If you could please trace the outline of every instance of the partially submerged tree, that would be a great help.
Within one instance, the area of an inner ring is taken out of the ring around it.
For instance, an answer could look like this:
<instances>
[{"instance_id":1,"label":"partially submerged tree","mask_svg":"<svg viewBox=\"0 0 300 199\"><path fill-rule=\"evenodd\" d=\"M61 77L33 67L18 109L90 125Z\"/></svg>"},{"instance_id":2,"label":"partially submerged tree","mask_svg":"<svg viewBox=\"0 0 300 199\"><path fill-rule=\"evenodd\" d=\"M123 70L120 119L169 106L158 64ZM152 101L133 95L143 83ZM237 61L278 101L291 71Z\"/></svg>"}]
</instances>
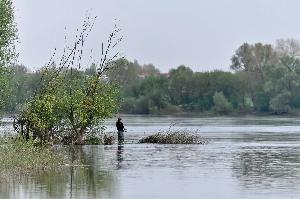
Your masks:
<instances>
[{"instance_id":1,"label":"partially submerged tree","mask_svg":"<svg viewBox=\"0 0 300 199\"><path fill-rule=\"evenodd\" d=\"M81 62L83 57L83 46L93 26L96 19L88 17L84 23L81 31L77 36L72 48L66 47L62 56L57 64L54 63L54 54L48 64L41 70L42 76L40 83L40 88L37 89L33 97L27 104L25 108L15 120L14 126L17 131L26 138L32 137L38 138L42 141L50 141L54 139L70 144L82 144L86 135L94 131L94 128L101 128L100 124L104 119L112 116L117 111L119 103L118 92L117 86L108 82L103 80L103 77L107 71L115 67L120 54L119 52L114 52L114 48L121 42L122 37L118 37L120 30L116 25L114 30L110 33L107 43L102 43L100 61L96 65L97 72L93 73L88 76L83 76L82 66Z\"/></svg>"}]
</instances>

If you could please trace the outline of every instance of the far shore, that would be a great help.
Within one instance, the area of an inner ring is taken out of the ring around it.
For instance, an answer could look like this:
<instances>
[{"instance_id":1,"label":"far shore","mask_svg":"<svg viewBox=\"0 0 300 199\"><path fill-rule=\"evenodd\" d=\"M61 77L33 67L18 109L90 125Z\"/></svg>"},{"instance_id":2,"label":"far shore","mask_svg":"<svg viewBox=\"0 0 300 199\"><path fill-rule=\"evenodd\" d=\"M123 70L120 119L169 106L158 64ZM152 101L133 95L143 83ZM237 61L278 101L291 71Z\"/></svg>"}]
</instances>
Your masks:
<instances>
[{"instance_id":1,"label":"far shore","mask_svg":"<svg viewBox=\"0 0 300 199\"><path fill-rule=\"evenodd\" d=\"M157 113L145 114L125 113L119 113L116 115L129 116L135 116L156 117L165 117L163 116L172 117L298 117L300 116L300 112L298 109L297 111L293 111L289 113L281 114L274 114L270 112L253 112L247 113L233 112L229 114L218 114L210 111L206 112L183 112L185 111L174 113ZM0 120L0 122L5 123L10 123L13 121L13 117L17 114L4 114Z\"/></svg>"}]
</instances>

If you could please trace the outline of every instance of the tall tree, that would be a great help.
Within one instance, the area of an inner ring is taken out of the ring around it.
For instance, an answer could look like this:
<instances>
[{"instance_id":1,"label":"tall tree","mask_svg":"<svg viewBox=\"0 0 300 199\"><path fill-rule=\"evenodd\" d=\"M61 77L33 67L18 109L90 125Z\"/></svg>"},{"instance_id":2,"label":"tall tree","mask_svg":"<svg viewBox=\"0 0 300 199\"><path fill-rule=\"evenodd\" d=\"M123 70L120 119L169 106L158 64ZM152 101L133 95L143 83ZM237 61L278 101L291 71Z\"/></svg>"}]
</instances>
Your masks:
<instances>
[{"instance_id":1,"label":"tall tree","mask_svg":"<svg viewBox=\"0 0 300 199\"><path fill-rule=\"evenodd\" d=\"M245 43L237 49L231 60L232 61L231 68L232 69L238 72L241 76L243 80L243 84L245 85L246 90L244 98L250 98L254 105L254 109L259 110L265 109L265 100L261 99L268 99L263 90L263 86L265 77L264 68L269 65L277 64L279 61L277 52L273 49L272 45L268 44L257 43L253 44Z\"/></svg>"},{"instance_id":2,"label":"tall tree","mask_svg":"<svg viewBox=\"0 0 300 199\"><path fill-rule=\"evenodd\" d=\"M17 30L16 25L14 21L14 12L12 2L11 0L0 0L0 86L0 110L2 110L5 101L7 97L8 89L8 69L7 67L15 56L15 50L14 43L17 38Z\"/></svg>"},{"instance_id":3,"label":"tall tree","mask_svg":"<svg viewBox=\"0 0 300 199\"><path fill-rule=\"evenodd\" d=\"M76 36L72 47L66 46L58 64L54 64L55 56L54 54L47 65L42 68L41 73L40 86L35 90L33 95L19 115L14 119L14 127L17 132L27 139L31 137L37 138L41 141L51 141L55 138L65 143L82 144L87 135L93 134L95 128L102 130L101 125L104 119L112 116L117 111L119 102L118 93L118 87L104 80L104 75L109 70L116 66L116 61L120 52L112 55L114 48L120 43L122 39L119 35L120 30L116 25L110 34L106 43L102 43L102 51L100 59L96 67L96 73L84 76L84 71L80 71L84 45L89 34L93 27L96 17L87 17L83 24L80 32Z\"/></svg>"},{"instance_id":4,"label":"tall tree","mask_svg":"<svg viewBox=\"0 0 300 199\"><path fill-rule=\"evenodd\" d=\"M190 87L191 83L192 85L194 73L193 72L190 68L183 65L182 65L177 68L178 69L173 69L169 72L170 76L169 89L170 87L170 96L172 103L176 105L181 104L186 104L190 102L192 95L192 88Z\"/></svg>"},{"instance_id":5,"label":"tall tree","mask_svg":"<svg viewBox=\"0 0 300 199\"><path fill-rule=\"evenodd\" d=\"M299 40L293 39L294 38L291 38L287 39L280 39L276 41L276 44L275 49L280 57L290 56L291 57L299 57L300 55L300 44Z\"/></svg>"},{"instance_id":6,"label":"tall tree","mask_svg":"<svg viewBox=\"0 0 300 199\"><path fill-rule=\"evenodd\" d=\"M258 73L262 73L263 69L264 66L276 63L278 62L277 55L276 51L272 48L272 45L268 44L256 43L253 45L246 43L245 43L239 47L231 59L232 63L230 67L234 70L237 71L246 71Z\"/></svg>"},{"instance_id":7,"label":"tall tree","mask_svg":"<svg viewBox=\"0 0 300 199\"><path fill-rule=\"evenodd\" d=\"M121 87L131 85L137 81L138 79L138 71L142 69L141 68L136 61L133 63L123 58L116 61L116 65L118 65L118 67L116 67L113 69L107 72L110 81L119 83Z\"/></svg>"},{"instance_id":8,"label":"tall tree","mask_svg":"<svg viewBox=\"0 0 300 199\"><path fill-rule=\"evenodd\" d=\"M270 103L270 107L273 112L279 114L288 112L291 108L291 101L294 97L294 93L298 92L300 88L300 59L294 57L290 57L286 56L281 59L281 63L274 65L270 65L265 68L267 76L266 82L264 86L265 92L269 93L271 97Z\"/></svg>"},{"instance_id":9,"label":"tall tree","mask_svg":"<svg viewBox=\"0 0 300 199\"><path fill-rule=\"evenodd\" d=\"M155 75L159 75L160 73L159 69L158 69L152 64L145 64L147 65L143 65L142 68L142 72L143 72L148 75L151 76Z\"/></svg>"}]
</instances>

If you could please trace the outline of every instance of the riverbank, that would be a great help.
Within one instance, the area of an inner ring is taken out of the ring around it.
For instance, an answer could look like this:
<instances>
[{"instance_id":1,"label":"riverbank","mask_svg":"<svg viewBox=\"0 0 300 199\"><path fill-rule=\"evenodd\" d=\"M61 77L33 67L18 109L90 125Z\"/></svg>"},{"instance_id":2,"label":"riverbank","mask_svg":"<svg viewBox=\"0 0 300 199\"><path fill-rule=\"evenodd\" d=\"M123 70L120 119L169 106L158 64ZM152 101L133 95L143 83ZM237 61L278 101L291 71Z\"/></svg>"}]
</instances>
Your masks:
<instances>
[{"instance_id":1,"label":"riverbank","mask_svg":"<svg viewBox=\"0 0 300 199\"><path fill-rule=\"evenodd\" d=\"M214 111L188 111L180 109L179 109L175 111L162 110L151 113L144 113L146 114L140 113L130 113L122 112L119 114L130 115L145 115L162 116L166 116L164 115L171 116L183 116L202 117L211 117L222 116L227 117L225 116L234 117L241 117L246 116L244 117L251 116L278 116L300 116L300 109L294 109L287 113L277 114L273 112L269 111L268 112L250 111L241 111L235 110L225 114L226 113L218 113Z\"/></svg>"},{"instance_id":2,"label":"riverbank","mask_svg":"<svg viewBox=\"0 0 300 199\"><path fill-rule=\"evenodd\" d=\"M133 116L163 116L184 117L247 117L251 116L258 117L268 117L268 116L272 117L276 116L281 117L291 117L300 116L300 109L292 109L290 112L281 114L276 114L270 111L269 112L249 111L239 111L235 110L229 113L224 114L218 113L214 111L188 111L180 109L175 110L177 111L172 111L166 110L162 109L164 110L154 112L152 113L135 113L119 112L118 115ZM12 123L13 119L13 117L17 115L18 113L9 114L7 113L1 116L0 119L0 124L7 123Z\"/></svg>"}]
</instances>

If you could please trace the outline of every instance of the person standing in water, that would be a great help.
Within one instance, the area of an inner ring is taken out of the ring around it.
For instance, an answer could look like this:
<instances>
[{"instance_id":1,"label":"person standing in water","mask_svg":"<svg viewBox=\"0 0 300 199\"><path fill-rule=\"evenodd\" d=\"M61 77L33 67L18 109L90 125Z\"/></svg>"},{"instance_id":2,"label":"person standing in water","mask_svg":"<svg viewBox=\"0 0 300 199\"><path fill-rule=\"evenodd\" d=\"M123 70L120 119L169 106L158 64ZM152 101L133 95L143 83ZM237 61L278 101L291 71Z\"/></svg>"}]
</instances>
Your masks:
<instances>
[{"instance_id":1,"label":"person standing in water","mask_svg":"<svg viewBox=\"0 0 300 199\"><path fill-rule=\"evenodd\" d=\"M124 130L125 130L124 126L122 122L122 118L119 117L116 123L116 125L118 132L118 141L119 143L123 143L124 141Z\"/></svg>"}]
</instances>

